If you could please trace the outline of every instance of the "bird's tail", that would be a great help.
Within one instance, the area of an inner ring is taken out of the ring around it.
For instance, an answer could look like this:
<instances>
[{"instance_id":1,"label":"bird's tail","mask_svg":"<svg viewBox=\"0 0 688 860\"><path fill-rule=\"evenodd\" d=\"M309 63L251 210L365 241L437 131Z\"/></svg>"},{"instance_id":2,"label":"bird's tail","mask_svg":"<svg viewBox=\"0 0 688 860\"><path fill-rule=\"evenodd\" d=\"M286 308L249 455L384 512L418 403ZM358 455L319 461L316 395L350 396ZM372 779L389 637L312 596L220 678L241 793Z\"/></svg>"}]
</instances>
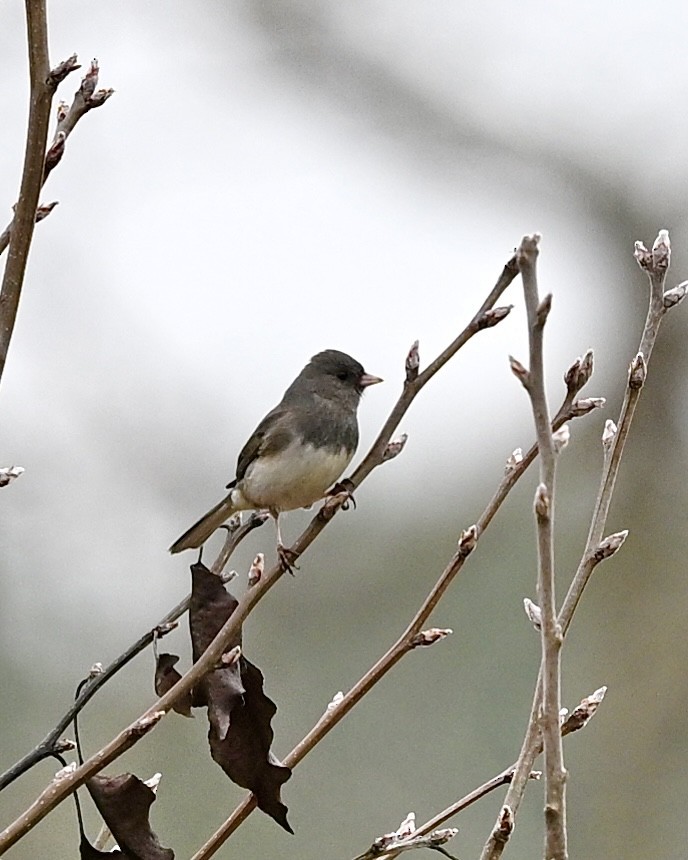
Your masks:
<instances>
[{"instance_id":1,"label":"bird's tail","mask_svg":"<svg viewBox=\"0 0 688 860\"><path fill-rule=\"evenodd\" d=\"M227 520L236 510L232 503L231 493L215 506L170 546L169 551L173 554L192 548L199 548L211 536L213 532Z\"/></svg>"}]
</instances>

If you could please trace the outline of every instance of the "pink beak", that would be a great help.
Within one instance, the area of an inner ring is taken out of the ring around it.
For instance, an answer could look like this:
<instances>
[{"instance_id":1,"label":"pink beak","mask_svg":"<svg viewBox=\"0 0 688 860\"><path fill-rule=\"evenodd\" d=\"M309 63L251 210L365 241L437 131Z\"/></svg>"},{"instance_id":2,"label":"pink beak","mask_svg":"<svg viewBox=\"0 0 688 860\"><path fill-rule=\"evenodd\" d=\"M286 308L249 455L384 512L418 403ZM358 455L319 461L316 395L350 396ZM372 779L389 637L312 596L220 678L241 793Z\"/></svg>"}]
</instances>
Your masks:
<instances>
[{"instance_id":1,"label":"pink beak","mask_svg":"<svg viewBox=\"0 0 688 860\"><path fill-rule=\"evenodd\" d=\"M364 373L361 377L359 381L359 386L362 388L379 383L383 382L382 378L366 373Z\"/></svg>"}]
</instances>

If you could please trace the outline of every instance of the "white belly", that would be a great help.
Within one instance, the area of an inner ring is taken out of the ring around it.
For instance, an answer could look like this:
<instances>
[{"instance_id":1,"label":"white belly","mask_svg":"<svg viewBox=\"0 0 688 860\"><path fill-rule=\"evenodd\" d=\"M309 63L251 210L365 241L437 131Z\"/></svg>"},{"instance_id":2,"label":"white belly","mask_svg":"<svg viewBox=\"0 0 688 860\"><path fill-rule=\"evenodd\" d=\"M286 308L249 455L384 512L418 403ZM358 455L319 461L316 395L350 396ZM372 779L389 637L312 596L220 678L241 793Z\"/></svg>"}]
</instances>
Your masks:
<instances>
[{"instance_id":1,"label":"white belly","mask_svg":"<svg viewBox=\"0 0 688 860\"><path fill-rule=\"evenodd\" d=\"M343 448L336 454L330 449L317 449L312 446L295 443L278 454L268 457L261 457L251 464L233 494L237 496L236 507L271 508L281 512L309 506L323 497L342 474L353 456Z\"/></svg>"}]
</instances>

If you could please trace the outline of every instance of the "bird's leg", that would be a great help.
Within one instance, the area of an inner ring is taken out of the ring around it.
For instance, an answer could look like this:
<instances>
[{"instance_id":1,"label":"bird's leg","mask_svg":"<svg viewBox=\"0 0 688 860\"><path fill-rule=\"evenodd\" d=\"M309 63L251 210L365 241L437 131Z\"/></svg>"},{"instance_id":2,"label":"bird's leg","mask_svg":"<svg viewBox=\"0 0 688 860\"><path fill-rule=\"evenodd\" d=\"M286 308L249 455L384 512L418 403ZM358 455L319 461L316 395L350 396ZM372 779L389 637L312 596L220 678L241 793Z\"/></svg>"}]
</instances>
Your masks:
<instances>
[{"instance_id":1,"label":"bird's leg","mask_svg":"<svg viewBox=\"0 0 688 860\"><path fill-rule=\"evenodd\" d=\"M270 508L270 513L274 519L276 524L277 538L277 552L278 558L285 572L293 575L293 571L299 567L295 563L298 556L289 548L283 545L279 520L279 511Z\"/></svg>"},{"instance_id":2,"label":"bird's leg","mask_svg":"<svg viewBox=\"0 0 688 860\"><path fill-rule=\"evenodd\" d=\"M341 506L343 510L348 510L350 502L356 509L356 502L353 493L355 488L353 483L350 479L346 478L341 481L336 483L326 494L327 498L343 495L347 497Z\"/></svg>"}]
</instances>

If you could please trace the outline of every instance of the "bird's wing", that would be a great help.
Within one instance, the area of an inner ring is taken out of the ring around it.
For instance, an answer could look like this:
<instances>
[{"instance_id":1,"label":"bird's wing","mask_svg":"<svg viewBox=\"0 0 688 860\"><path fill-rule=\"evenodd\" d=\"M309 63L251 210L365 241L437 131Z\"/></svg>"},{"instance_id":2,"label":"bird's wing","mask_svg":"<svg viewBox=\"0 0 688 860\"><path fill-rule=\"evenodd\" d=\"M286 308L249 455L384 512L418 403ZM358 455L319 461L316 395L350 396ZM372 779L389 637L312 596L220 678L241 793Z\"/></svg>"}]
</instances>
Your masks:
<instances>
[{"instance_id":1,"label":"bird's wing","mask_svg":"<svg viewBox=\"0 0 688 860\"><path fill-rule=\"evenodd\" d=\"M287 411L283 408L277 407L264 417L241 451L237 460L236 479L227 487L230 488L243 478L249 466L259 456L270 456L278 453L286 448L294 439L294 427L289 425L294 423L289 420Z\"/></svg>"}]
</instances>

